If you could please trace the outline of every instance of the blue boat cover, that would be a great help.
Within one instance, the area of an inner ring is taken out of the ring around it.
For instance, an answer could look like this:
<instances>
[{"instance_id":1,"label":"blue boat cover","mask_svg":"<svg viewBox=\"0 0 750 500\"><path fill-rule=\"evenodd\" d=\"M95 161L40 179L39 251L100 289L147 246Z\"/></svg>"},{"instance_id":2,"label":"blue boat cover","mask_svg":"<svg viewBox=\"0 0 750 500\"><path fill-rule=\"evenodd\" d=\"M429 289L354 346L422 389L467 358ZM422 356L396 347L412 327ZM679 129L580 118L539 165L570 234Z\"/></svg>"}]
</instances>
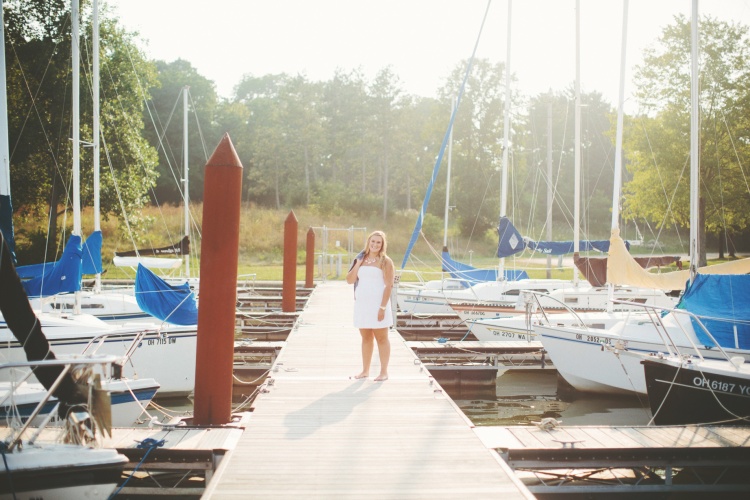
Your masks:
<instances>
[{"instance_id":1,"label":"blue boat cover","mask_svg":"<svg viewBox=\"0 0 750 500\"><path fill-rule=\"evenodd\" d=\"M522 236L510 221L508 217L504 216L500 218L498 226L498 243L497 256L501 258L508 257L524 250L526 246L526 244Z\"/></svg>"},{"instance_id":2,"label":"blue boat cover","mask_svg":"<svg viewBox=\"0 0 750 500\"><path fill-rule=\"evenodd\" d=\"M507 257L517 253L527 248L533 251L539 252L545 255L562 255L574 253L574 241L535 241L527 238L523 238L507 217L502 217L499 222L498 229L499 239L497 257ZM578 250L582 252L596 250L604 253L608 252L610 243L609 240L580 240ZM625 246L629 250L630 243L626 241Z\"/></svg>"},{"instance_id":3,"label":"blue boat cover","mask_svg":"<svg viewBox=\"0 0 750 500\"><path fill-rule=\"evenodd\" d=\"M699 316L711 317L717 319L700 319L703 324L722 347L746 349L750 349L750 280L750 275L724 274L698 274L691 285L688 285L677 307L688 311ZM693 325L699 340L704 346L715 346L715 344L693 318ZM737 338L735 342L735 327Z\"/></svg>"},{"instance_id":4,"label":"blue boat cover","mask_svg":"<svg viewBox=\"0 0 750 500\"><path fill-rule=\"evenodd\" d=\"M167 283L144 266L139 264L137 270L135 282L135 297L140 308L145 312L163 321L178 325L196 325L198 320L198 310L195 296L187 283L181 285L173 286Z\"/></svg>"},{"instance_id":5,"label":"blue boat cover","mask_svg":"<svg viewBox=\"0 0 750 500\"><path fill-rule=\"evenodd\" d=\"M16 269L19 276L22 280L30 279L41 276L48 270L53 268L58 262L46 262L48 263L32 264L22 266L18 266Z\"/></svg>"},{"instance_id":6,"label":"blue boat cover","mask_svg":"<svg viewBox=\"0 0 750 500\"><path fill-rule=\"evenodd\" d=\"M24 289L29 297L44 297L62 293L75 292L81 290L82 270L82 251L81 236L71 235L59 261L45 265L35 265L43 270L41 274L23 282Z\"/></svg>"},{"instance_id":7,"label":"blue boat cover","mask_svg":"<svg viewBox=\"0 0 750 500\"><path fill-rule=\"evenodd\" d=\"M102 262L101 251L103 239L101 231L94 231L86 240L83 244L82 249L82 270L81 274L98 274L102 272ZM46 262L48 263L33 264L21 266L17 266L16 270L21 279L31 279L41 276L59 263L57 262Z\"/></svg>"},{"instance_id":8,"label":"blue boat cover","mask_svg":"<svg viewBox=\"0 0 750 500\"><path fill-rule=\"evenodd\" d=\"M83 245L83 251L82 274L101 274L103 269L102 264L102 249L103 237L101 231L94 231L86 240Z\"/></svg>"},{"instance_id":9,"label":"blue boat cover","mask_svg":"<svg viewBox=\"0 0 750 500\"><path fill-rule=\"evenodd\" d=\"M448 251L444 250L442 253L442 266L444 272L448 272L453 279L462 280L463 285L467 287L480 282L497 281L497 269L486 269L476 268L470 265L459 262L452 259ZM504 270L504 276L506 280L513 281L528 278L528 274L522 270Z\"/></svg>"},{"instance_id":10,"label":"blue boat cover","mask_svg":"<svg viewBox=\"0 0 750 500\"><path fill-rule=\"evenodd\" d=\"M536 242L530 239L527 243L528 248L546 255L562 255L574 253L574 241L544 241ZM581 240L579 243L579 252L596 250L603 253L608 252L610 244L609 240ZM629 250L629 244L627 241L626 246Z\"/></svg>"}]
</instances>

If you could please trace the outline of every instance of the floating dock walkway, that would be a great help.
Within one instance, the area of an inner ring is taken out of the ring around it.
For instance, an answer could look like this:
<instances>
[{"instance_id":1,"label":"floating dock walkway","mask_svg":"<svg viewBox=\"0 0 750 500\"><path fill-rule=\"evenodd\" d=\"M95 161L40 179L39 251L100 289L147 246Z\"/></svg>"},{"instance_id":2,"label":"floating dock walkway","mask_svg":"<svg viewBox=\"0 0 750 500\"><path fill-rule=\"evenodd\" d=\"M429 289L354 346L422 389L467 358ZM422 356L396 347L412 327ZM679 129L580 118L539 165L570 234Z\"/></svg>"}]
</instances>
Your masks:
<instances>
[{"instance_id":1,"label":"floating dock walkway","mask_svg":"<svg viewBox=\"0 0 750 500\"><path fill-rule=\"evenodd\" d=\"M317 286L275 362L271 375L256 399L250 421L235 447L225 456L204 494L205 499L290 498L445 498L534 498L495 451L487 448L475 433L470 422L446 394L395 330L390 331L391 353L388 381L373 382L380 369L376 347L369 380L357 380L350 378L361 370L360 334L352 325L353 311L352 287L342 282L327 282Z\"/></svg>"}]
</instances>

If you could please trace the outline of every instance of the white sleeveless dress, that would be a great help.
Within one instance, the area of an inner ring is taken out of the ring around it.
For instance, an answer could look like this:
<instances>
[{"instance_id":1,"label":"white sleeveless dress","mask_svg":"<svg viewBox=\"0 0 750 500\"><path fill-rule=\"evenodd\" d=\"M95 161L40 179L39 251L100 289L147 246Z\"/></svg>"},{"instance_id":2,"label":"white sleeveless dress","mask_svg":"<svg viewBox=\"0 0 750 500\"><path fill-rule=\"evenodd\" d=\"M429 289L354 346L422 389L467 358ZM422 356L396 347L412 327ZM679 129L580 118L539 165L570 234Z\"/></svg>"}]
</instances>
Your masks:
<instances>
[{"instance_id":1,"label":"white sleeveless dress","mask_svg":"<svg viewBox=\"0 0 750 500\"><path fill-rule=\"evenodd\" d=\"M384 275L383 271L379 267L371 266L361 266L358 271L358 277L359 281L355 291L354 320L354 326L357 328L373 328L378 329L391 327L393 322L390 299L387 304L383 321L378 321L378 313L382 302L383 292L385 288Z\"/></svg>"}]
</instances>

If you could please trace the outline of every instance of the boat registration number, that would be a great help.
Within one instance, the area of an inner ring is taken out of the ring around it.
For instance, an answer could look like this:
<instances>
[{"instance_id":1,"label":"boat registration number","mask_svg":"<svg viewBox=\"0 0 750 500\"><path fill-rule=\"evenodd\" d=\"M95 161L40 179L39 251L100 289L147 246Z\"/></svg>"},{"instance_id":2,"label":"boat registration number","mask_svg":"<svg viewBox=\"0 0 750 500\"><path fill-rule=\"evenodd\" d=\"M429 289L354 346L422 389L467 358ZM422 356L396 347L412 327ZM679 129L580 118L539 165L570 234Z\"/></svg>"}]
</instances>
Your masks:
<instances>
[{"instance_id":1,"label":"boat registration number","mask_svg":"<svg viewBox=\"0 0 750 500\"><path fill-rule=\"evenodd\" d=\"M738 394L750 396L750 386L746 386L729 382L711 379L699 376L693 378L692 382L695 387L699 387L721 392Z\"/></svg>"},{"instance_id":2,"label":"boat registration number","mask_svg":"<svg viewBox=\"0 0 750 500\"><path fill-rule=\"evenodd\" d=\"M604 337L589 335L580 334L576 334L576 340L583 340L587 342L599 343L603 343L607 344L611 343L611 339Z\"/></svg>"},{"instance_id":3,"label":"boat registration number","mask_svg":"<svg viewBox=\"0 0 750 500\"><path fill-rule=\"evenodd\" d=\"M177 339L173 337L168 337L170 338L166 338L146 339L146 341L148 346L159 345L175 344Z\"/></svg>"},{"instance_id":4,"label":"boat registration number","mask_svg":"<svg viewBox=\"0 0 750 500\"><path fill-rule=\"evenodd\" d=\"M514 339L527 340L527 335L508 331L499 330L495 330L492 332L494 336L498 336L504 338Z\"/></svg>"}]
</instances>

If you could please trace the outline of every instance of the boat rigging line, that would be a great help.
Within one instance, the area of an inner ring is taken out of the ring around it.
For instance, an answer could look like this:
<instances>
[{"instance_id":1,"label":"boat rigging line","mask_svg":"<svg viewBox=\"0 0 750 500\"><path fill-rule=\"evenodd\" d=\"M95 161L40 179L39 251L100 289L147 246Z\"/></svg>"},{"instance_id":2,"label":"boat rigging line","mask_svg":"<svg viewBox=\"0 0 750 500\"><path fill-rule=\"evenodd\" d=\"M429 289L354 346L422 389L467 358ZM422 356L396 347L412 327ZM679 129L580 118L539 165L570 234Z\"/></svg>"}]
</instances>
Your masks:
<instances>
[{"instance_id":1,"label":"boat rigging line","mask_svg":"<svg viewBox=\"0 0 750 500\"><path fill-rule=\"evenodd\" d=\"M424 200L417 219L416 224L402 261L401 270L405 267L410 255L412 249L419 235L426 212L427 207L442 161L445 150L449 141L450 135L455 119L473 63L482 33L489 11L491 4L491 0L488 0L487 6L480 27L471 57L468 62L464 76L448 126L445 133L435 164L430 182L427 189Z\"/></svg>"}]
</instances>

